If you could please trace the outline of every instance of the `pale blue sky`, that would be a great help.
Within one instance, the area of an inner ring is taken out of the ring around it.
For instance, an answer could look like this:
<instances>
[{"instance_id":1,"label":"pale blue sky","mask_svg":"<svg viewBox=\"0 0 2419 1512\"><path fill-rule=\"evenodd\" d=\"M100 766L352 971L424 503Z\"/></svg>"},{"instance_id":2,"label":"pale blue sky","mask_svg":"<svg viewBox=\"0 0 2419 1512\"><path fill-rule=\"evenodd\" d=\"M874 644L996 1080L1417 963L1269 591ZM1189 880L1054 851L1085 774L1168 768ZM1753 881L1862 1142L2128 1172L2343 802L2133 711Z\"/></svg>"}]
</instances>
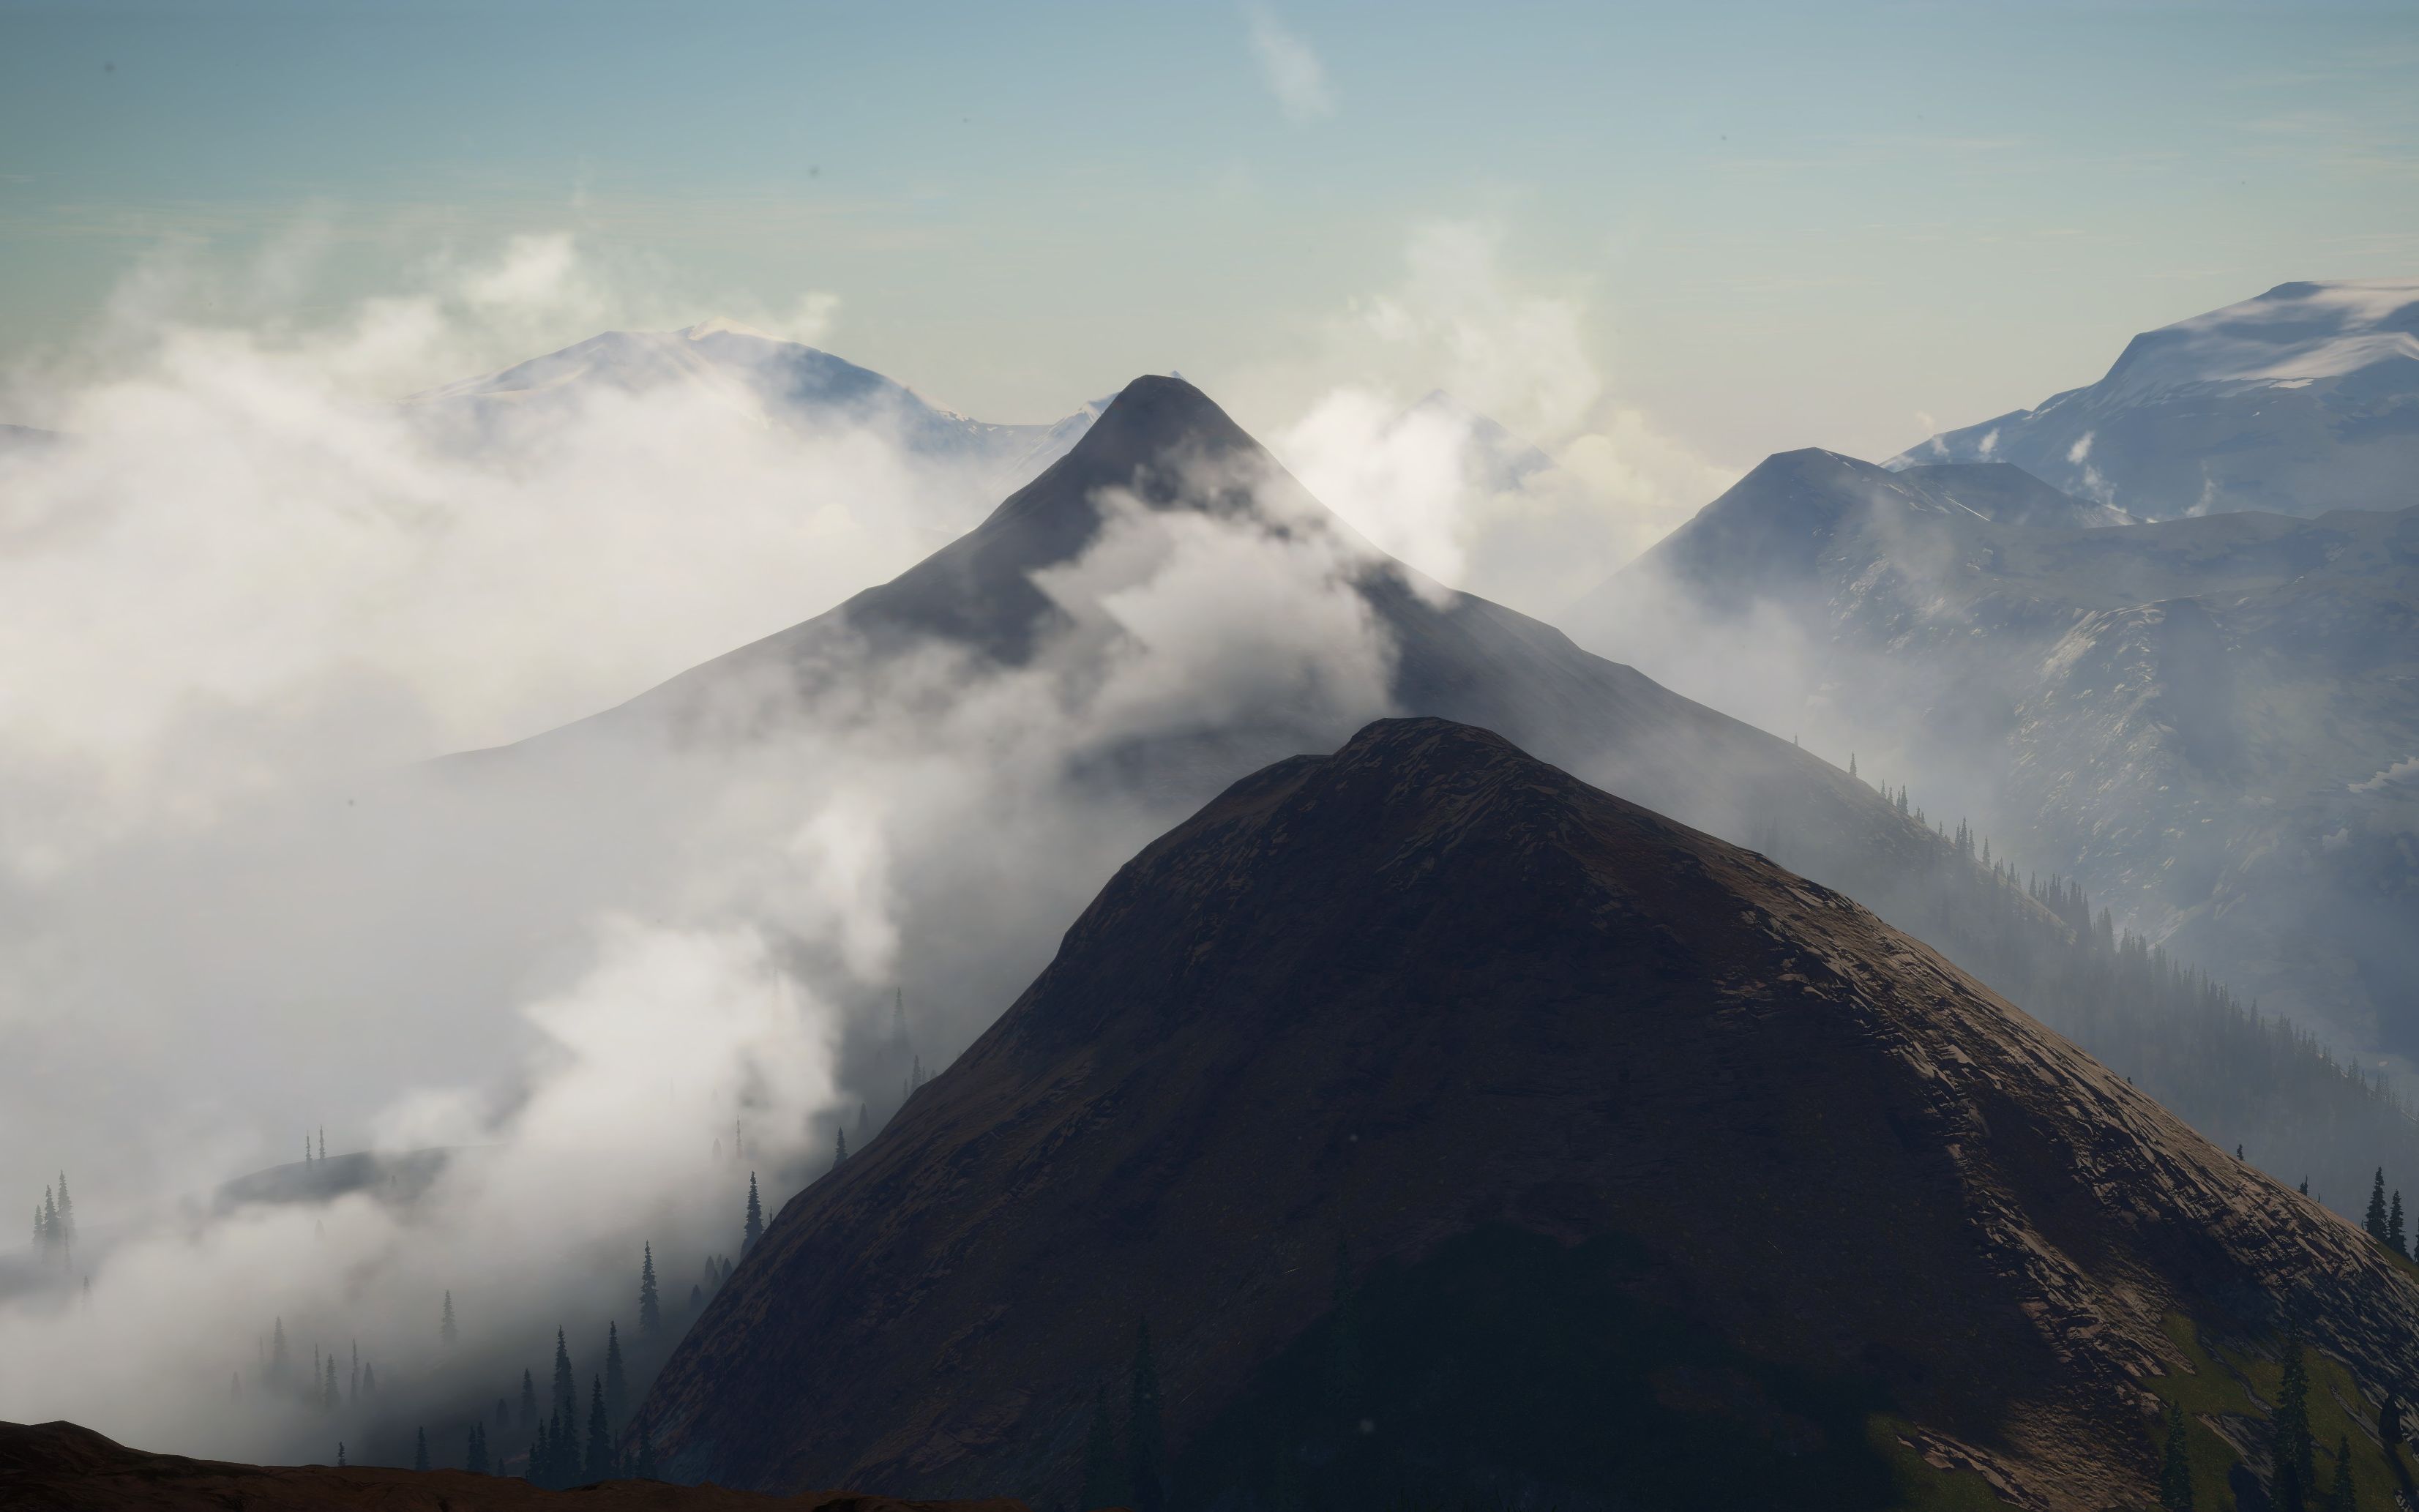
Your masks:
<instances>
[{"instance_id":1,"label":"pale blue sky","mask_svg":"<svg viewBox=\"0 0 2419 1512\"><path fill-rule=\"evenodd\" d=\"M316 299L330 307L393 283L438 247L486 245L512 232L570 230L597 254L654 269L691 304L786 305L809 289L840 297L829 347L987 419L1047 419L1141 371L1179 368L1218 393L1306 355L1351 301L1394 285L1415 228L1442 220L1491 225L1512 281L1584 303L1586 347L1618 397L1725 466L1804 443L1877 455L1919 439L1918 410L1959 424L2098 377L2130 333L2295 279L2419 273L2419 6L2398 5L1274 5L1257 14L1299 45L1290 108L1254 46L1254 10L1226 5L815 5L0 3L0 364L71 343L137 261L168 244L233 269L307 221L331 237Z\"/></svg>"}]
</instances>

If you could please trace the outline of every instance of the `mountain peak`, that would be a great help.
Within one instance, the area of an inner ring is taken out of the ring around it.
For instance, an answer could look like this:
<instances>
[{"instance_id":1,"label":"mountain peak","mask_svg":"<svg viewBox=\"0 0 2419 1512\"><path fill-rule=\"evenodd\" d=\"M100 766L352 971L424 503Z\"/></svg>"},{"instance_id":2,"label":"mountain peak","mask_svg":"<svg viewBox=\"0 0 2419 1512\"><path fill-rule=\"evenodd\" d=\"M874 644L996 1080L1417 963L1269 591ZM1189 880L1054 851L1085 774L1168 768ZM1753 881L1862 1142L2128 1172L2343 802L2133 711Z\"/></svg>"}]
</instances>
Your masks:
<instances>
[{"instance_id":1,"label":"mountain peak","mask_svg":"<svg viewBox=\"0 0 2419 1512\"><path fill-rule=\"evenodd\" d=\"M1264 454L1256 441L1199 389L1178 376L1144 375L1130 381L1112 398L1082 440L1071 448L1060 465L1073 464L1091 470L1130 471L1163 461L1169 455L1224 456L1239 453Z\"/></svg>"},{"instance_id":2,"label":"mountain peak","mask_svg":"<svg viewBox=\"0 0 2419 1512\"><path fill-rule=\"evenodd\" d=\"M1875 1413L1909 1443L1948 1444L2039 1507L2144 1500L2143 1380L2186 1368L2172 1320L2235 1337L2271 1335L2296 1297L2306 1335L2365 1381L2385 1379L2419 1336L2419 1293L2360 1232L2211 1147L2116 1076L1867 911L1759 857L1600 791L1487 731L1415 717L1368 725L1331 756L1293 756L1241 780L1121 868L1016 1004L848 1164L793 1198L682 1342L637 1415L679 1477L776 1489L829 1477L920 1490L1003 1482L1073 1496L1099 1381L1123 1370L1145 1318L1163 1379L1166 1441L1199 1504L1240 1504L1270 1463L1339 1464L1305 1504L1410 1471L1450 1501L1473 1484L1548 1481L1575 1504L1772 1505L1786 1487L1855 1487L1823 1505L1892 1505L1893 1474L1871 1446ZM1507 1442L1479 1423L1570 1422L1575 1430ZM1334 1402L1339 1338L1369 1365ZM1786 1435L1745 1427L1796 1412Z\"/></svg>"},{"instance_id":3,"label":"mountain peak","mask_svg":"<svg viewBox=\"0 0 2419 1512\"><path fill-rule=\"evenodd\" d=\"M691 341L716 335L735 336L786 346L801 346L805 344L776 336L733 319L716 316L679 330L673 334Z\"/></svg>"},{"instance_id":4,"label":"mountain peak","mask_svg":"<svg viewBox=\"0 0 2419 1512\"><path fill-rule=\"evenodd\" d=\"M1939 434L1890 460L1893 467L1936 462L2012 462L2063 492L2146 519L2257 510L2310 517L2335 509L2399 509L2411 503L2410 479L2419 455L2419 279L2406 279L2285 282L2247 300L2135 335L2099 381L2052 395L2038 405Z\"/></svg>"}]
</instances>

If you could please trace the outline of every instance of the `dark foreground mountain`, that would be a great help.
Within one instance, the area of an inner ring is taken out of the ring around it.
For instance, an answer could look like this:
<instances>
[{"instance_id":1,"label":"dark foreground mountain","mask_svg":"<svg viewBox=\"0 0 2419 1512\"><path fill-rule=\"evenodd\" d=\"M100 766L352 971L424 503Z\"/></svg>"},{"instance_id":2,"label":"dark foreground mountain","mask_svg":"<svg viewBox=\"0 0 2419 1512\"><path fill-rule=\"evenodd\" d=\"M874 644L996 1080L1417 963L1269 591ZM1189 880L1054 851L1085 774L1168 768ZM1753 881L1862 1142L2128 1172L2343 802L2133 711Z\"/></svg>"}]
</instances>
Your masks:
<instances>
[{"instance_id":1,"label":"dark foreground mountain","mask_svg":"<svg viewBox=\"0 0 2419 1512\"><path fill-rule=\"evenodd\" d=\"M1050 1504L1195 1506L1504 1505L1620 1507L1987 1505L2089 1509L2154 1503L2164 1397L2182 1403L2204 1506L2219 1506L2230 1467L2268 1472L2278 1341L2290 1321L2319 1348L2310 1412L2323 1443L2350 1436L2365 1505L2382 1506L2394 1472L2358 1426L2419 1350L2419 1285L2359 1231L2212 1147L2112 1073L1864 909L1753 855L1592 789L1492 734L1440 720L1378 722L1331 757L1293 757L1242 780L1120 871L1018 1002L869 1146L789 1203L672 1358L639 1412L672 1473L770 1489L835 1481L921 1494L995 1486Z\"/></svg>"},{"instance_id":2,"label":"dark foreground mountain","mask_svg":"<svg viewBox=\"0 0 2419 1512\"><path fill-rule=\"evenodd\" d=\"M2067 490L2150 519L2250 509L2308 517L2337 509L2399 509L2419 500L2419 280L2282 284L2257 298L2135 336L2099 382L2055 395L2038 406L1936 436L1891 463L2011 462Z\"/></svg>"},{"instance_id":3,"label":"dark foreground mountain","mask_svg":"<svg viewBox=\"0 0 2419 1512\"><path fill-rule=\"evenodd\" d=\"M376 1467L259 1466L192 1459L132 1450L70 1423L0 1424L0 1506L49 1512L178 1512L239 1508L247 1512L342 1512L355 1508L392 1512L1025 1512L1020 1503L1001 1500L949 1503L911 1503L839 1491L772 1497L715 1488L625 1480L563 1491L544 1490L517 1479L451 1471L413 1472Z\"/></svg>"}]
</instances>

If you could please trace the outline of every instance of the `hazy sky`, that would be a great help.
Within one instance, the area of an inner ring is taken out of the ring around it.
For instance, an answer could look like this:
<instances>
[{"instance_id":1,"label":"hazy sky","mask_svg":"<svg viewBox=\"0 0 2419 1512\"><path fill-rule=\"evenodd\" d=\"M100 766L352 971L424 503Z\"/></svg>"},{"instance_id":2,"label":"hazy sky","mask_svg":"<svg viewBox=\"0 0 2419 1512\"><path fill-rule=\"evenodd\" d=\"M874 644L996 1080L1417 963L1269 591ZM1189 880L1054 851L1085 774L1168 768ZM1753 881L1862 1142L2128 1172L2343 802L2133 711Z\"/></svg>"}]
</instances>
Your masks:
<instances>
[{"instance_id":1,"label":"hazy sky","mask_svg":"<svg viewBox=\"0 0 2419 1512\"><path fill-rule=\"evenodd\" d=\"M231 270L300 244L319 258L310 299L348 301L455 247L549 231L644 271L686 312L780 310L817 291L838 298L823 344L986 419L1045 420L1146 370L1179 369L1217 392L1297 358L1328 324L1396 282L1418 227L1441 221L1487 226L1520 288L1575 303L1610 393L1723 468L1804 443L1876 455L1960 424L2097 378L2131 333L2296 279L2411 273L2419 255L2419 8L2407 4L1768 5L1031 5L115 4L0 6L0 367L69 347L133 269L164 254ZM1405 370L1377 376L1409 394L1434 379Z\"/></svg>"}]
</instances>

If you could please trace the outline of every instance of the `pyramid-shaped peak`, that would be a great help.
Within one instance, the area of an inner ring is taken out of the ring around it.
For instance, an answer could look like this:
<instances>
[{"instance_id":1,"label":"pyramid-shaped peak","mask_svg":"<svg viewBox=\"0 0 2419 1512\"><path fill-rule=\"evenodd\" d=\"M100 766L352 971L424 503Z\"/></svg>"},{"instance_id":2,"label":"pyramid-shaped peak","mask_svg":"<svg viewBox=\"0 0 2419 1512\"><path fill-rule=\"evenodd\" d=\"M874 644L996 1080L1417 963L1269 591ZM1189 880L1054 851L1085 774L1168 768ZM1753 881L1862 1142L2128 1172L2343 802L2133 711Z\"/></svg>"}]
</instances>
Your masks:
<instances>
[{"instance_id":1,"label":"pyramid-shaped peak","mask_svg":"<svg viewBox=\"0 0 2419 1512\"><path fill-rule=\"evenodd\" d=\"M1069 460L1124 461L1137 465L1177 452L1261 451L1257 442L1200 390L1179 377L1147 374L1131 381L1112 399L1089 430L1069 454Z\"/></svg>"},{"instance_id":2,"label":"pyramid-shaped peak","mask_svg":"<svg viewBox=\"0 0 2419 1512\"><path fill-rule=\"evenodd\" d=\"M1102 490L1122 490L1155 509L1176 507L1227 514L1275 505L1274 512L1290 518L1317 512L1316 505L1265 448L1196 387L1177 376L1146 375L1126 384L1065 455L1008 501L993 517L994 524L1055 515L1083 521L1081 535L1087 540Z\"/></svg>"}]
</instances>

